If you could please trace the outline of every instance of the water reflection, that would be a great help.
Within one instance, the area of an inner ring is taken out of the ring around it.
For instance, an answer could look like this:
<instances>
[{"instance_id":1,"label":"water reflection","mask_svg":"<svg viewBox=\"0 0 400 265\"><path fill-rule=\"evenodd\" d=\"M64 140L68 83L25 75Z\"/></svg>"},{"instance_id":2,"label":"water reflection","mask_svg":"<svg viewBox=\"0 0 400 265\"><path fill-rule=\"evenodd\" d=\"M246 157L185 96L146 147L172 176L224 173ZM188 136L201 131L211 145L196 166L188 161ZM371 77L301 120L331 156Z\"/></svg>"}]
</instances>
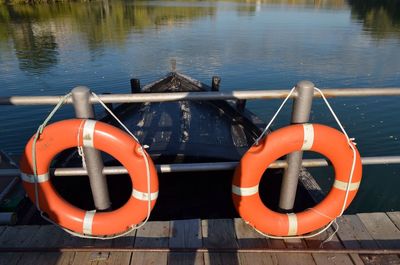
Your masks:
<instances>
[{"instance_id":1,"label":"water reflection","mask_svg":"<svg viewBox=\"0 0 400 265\"><path fill-rule=\"evenodd\" d=\"M12 39L21 70L36 73L44 72L57 63L57 47L64 39L63 35L78 32L83 33L89 49L95 54L105 45L111 43L122 46L132 30L141 31L147 28L157 28L161 26L172 26L180 22L215 15L215 6L177 5L146 5L139 1L134 3L119 1L102 1L93 3L63 3L28 5L0 5L0 41Z\"/></svg>"},{"instance_id":2,"label":"water reflection","mask_svg":"<svg viewBox=\"0 0 400 265\"><path fill-rule=\"evenodd\" d=\"M52 67L58 63L59 48L65 44L66 37L77 33L82 35L77 37L85 43L94 58L104 53L106 45L125 46L129 35L135 32L143 32L149 28L157 30L162 27L177 27L190 21L207 17L218 17L217 10L222 9L227 5L234 10L241 16L253 16L263 8L268 8L272 5L286 7L294 5L298 7L310 8L341 9L348 8L346 1L342 0L323 1L315 0L230 0L231 3L215 1L206 2L190 1L134 1L109 1L105 0L98 2L69 2L48 4L0 5L0 42L12 41L13 46L7 45L8 49L14 49L21 70L32 73L39 74L47 72ZM365 31L377 38L400 37L400 5L398 0L386 0L382 1L368 0L350 0L352 16L363 23ZM4 50L4 44L0 48Z\"/></svg>"},{"instance_id":3,"label":"water reflection","mask_svg":"<svg viewBox=\"0 0 400 265\"><path fill-rule=\"evenodd\" d=\"M349 0L349 4L351 5L352 18L362 21L365 31L369 32L373 37L377 38L400 37L400 1L396 0L383 0L379 1L373 0Z\"/></svg>"}]
</instances>

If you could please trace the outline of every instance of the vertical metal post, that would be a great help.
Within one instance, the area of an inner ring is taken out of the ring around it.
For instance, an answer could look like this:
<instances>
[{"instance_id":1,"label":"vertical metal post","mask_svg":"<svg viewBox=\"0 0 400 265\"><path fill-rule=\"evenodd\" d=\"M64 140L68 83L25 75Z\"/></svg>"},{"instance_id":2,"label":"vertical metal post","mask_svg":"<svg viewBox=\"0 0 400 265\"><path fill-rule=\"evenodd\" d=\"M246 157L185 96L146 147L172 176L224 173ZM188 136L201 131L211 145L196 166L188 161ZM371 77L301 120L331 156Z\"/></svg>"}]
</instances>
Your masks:
<instances>
[{"instance_id":1,"label":"vertical metal post","mask_svg":"<svg viewBox=\"0 0 400 265\"><path fill-rule=\"evenodd\" d=\"M298 151L287 155L286 159L288 166L285 170L283 177L280 195L279 208L283 211L288 212L292 211L294 204L298 182L298 179L301 167L303 151ZM294 100L292 112L292 117L291 124L298 124L307 123L309 119L312 103L314 91L314 83L307 81L300 81L296 86L297 96Z\"/></svg>"},{"instance_id":2,"label":"vertical metal post","mask_svg":"<svg viewBox=\"0 0 400 265\"><path fill-rule=\"evenodd\" d=\"M140 83L140 79L132 78L134 79L130 79L131 91L132 94L136 93L140 93L141 91Z\"/></svg>"},{"instance_id":3,"label":"vertical metal post","mask_svg":"<svg viewBox=\"0 0 400 265\"><path fill-rule=\"evenodd\" d=\"M221 83L221 78L218 76L213 76L212 79L212 91L219 91L220 81Z\"/></svg>"},{"instance_id":4,"label":"vertical metal post","mask_svg":"<svg viewBox=\"0 0 400 265\"><path fill-rule=\"evenodd\" d=\"M107 184L106 176L102 172L104 166L102 161L100 152L94 148L88 147L84 147L83 150L85 159L86 167L89 177L90 184L92 192L94 203L97 210L106 210L110 209L111 205ZM73 89L72 92L73 103L76 115L77 118L88 119L94 118L94 111L93 107L90 102L90 90L86 87L80 86Z\"/></svg>"}]
</instances>

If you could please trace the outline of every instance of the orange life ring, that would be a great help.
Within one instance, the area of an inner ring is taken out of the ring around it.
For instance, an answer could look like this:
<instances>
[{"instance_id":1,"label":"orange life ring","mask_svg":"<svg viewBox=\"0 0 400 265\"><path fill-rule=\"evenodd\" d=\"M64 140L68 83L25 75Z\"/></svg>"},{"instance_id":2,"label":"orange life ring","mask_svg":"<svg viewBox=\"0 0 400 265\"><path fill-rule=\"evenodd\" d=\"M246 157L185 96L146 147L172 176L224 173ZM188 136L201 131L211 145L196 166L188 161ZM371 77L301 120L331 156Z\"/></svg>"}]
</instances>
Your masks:
<instances>
[{"instance_id":1,"label":"orange life ring","mask_svg":"<svg viewBox=\"0 0 400 265\"><path fill-rule=\"evenodd\" d=\"M148 207L148 191L146 163L142 151L147 156L150 171L151 203L151 208L153 208L158 195L158 180L155 167L148 155L134 139L126 133L117 128L99 121L78 119L71 119L54 123L46 127L38 140L36 144L37 183L39 203L40 208L55 222L61 226L77 233L98 236L102 236L118 234L128 230L132 226L140 223L147 217ZM49 169L52 159L63 150L77 146L79 140L79 146L90 146L105 152L117 159L128 171L132 182L132 195L122 207L109 212L98 212L82 210L72 205L61 197L54 188L49 179ZM21 174L23 185L30 199L35 203L35 180L33 174L32 145L34 137L32 137L27 144L20 162Z\"/></svg>"},{"instance_id":2,"label":"orange life ring","mask_svg":"<svg viewBox=\"0 0 400 265\"><path fill-rule=\"evenodd\" d=\"M347 186L353 161L353 152L344 134L332 128L318 124L304 124L302 125L291 125L275 131L270 134L258 145L253 147L244 155L235 171L232 188L232 195L234 204L241 217L256 229L266 234L277 236L292 236L305 234L316 230L326 225L340 214L343 206ZM267 208L262 202L258 192L258 188L262 175L270 164L279 158L292 152L301 150L309 150L317 152L327 157L333 165L335 173L335 181L328 195L314 207L299 213L284 214L275 212ZM361 181L362 167L359 153L356 148L356 162L346 206L346 209L355 196Z\"/></svg>"}]
</instances>

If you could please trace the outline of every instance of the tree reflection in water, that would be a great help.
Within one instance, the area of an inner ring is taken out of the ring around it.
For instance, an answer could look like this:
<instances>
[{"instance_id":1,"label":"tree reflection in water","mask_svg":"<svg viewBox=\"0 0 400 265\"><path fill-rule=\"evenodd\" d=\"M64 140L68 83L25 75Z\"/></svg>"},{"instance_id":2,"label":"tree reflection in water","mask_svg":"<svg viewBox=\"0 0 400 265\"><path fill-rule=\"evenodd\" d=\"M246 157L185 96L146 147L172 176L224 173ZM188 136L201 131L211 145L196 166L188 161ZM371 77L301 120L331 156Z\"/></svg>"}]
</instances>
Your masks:
<instances>
[{"instance_id":1,"label":"tree reflection in water","mask_svg":"<svg viewBox=\"0 0 400 265\"><path fill-rule=\"evenodd\" d=\"M0 44L12 41L13 46L5 45L8 49L14 48L21 70L32 73L45 73L58 62L58 49L66 39L63 35L79 32L82 36L93 56L101 54L104 46L111 44L123 47L129 35L133 32L141 32L148 28L158 29L160 27L178 27L180 22L216 16L217 2L201 2L187 0L183 2L176 2L172 1L164 2L120 1L122 0L110 1L105 0L98 2L71 2L55 3L0 5ZM349 0L352 15L354 19L362 21L366 32L379 39L400 36L400 2L396 0ZM240 15L253 16L260 4L285 5L283 6L295 5L304 6L308 8L323 8L328 9L347 8L347 3L343 0L322 1L316 0L299 0L295 1L275 0L242 0L230 0L236 4L236 8ZM0 45L1 49L4 49L4 45Z\"/></svg>"},{"instance_id":2,"label":"tree reflection in water","mask_svg":"<svg viewBox=\"0 0 400 265\"><path fill-rule=\"evenodd\" d=\"M348 0L351 7L352 17L355 19L362 21L365 31L370 33L374 37L379 39L383 38L394 37L400 37L400 0Z\"/></svg>"},{"instance_id":3,"label":"tree reflection in water","mask_svg":"<svg viewBox=\"0 0 400 265\"><path fill-rule=\"evenodd\" d=\"M83 33L83 37L93 54L97 54L108 43L123 46L128 35L133 31L141 31L147 28L155 28L174 25L182 21L192 20L207 16L215 16L215 5L178 5L148 4L141 2L103 1L94 3L82 2L39 4L0 5L0 41L12 40L21 70L33 73L42 73L57 64L58 47L64 39L62 35L78 32Z\"/></svg>"}]
</instances>

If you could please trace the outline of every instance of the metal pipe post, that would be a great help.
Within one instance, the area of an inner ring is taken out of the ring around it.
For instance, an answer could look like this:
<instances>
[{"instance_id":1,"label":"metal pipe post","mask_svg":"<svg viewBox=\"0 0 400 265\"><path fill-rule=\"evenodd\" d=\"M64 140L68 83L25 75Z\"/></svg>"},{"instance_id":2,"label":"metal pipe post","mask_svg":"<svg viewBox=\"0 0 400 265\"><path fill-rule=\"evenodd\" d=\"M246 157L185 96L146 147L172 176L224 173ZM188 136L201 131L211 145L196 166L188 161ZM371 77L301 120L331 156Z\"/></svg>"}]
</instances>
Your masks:
<instances>
[{"instance_id":1,"label":"metal pipe post","mask_svg":"<svg viewBox=\"0 0 400 265\"><path fill-rule=\"evenodd\" d=\"M287 155L286 159L288 166L285 170L282 181L280 196L279 207L282 211L289 212L293 209L297 188L299 175L302 162L303 151L298 151ZM307 123L309 119L312 103L314 91L314 83L307 81L301 81L296 85L296 89L298 96L294 100L292 112L292 117L291 124L298 124Z\"/></svg>"},{"instance_id":2,"label":"metal pipe post","mask_svg":"<svg viewBox=\"0 0 400 265\"><path fill-rule=\"evenodd\" d=\"M219 76L213 76L212 79L212 85L211 90L214 91L219 91L219 90L221 79Z\"/></svg>"},{"instance_id":3,"label":"metal pipe post","mask_svg":"<svg viewBox=\"0 0 400 265\"><path fill-rule=\"evenodd\" d=\"M85 162L88 174L94 202L95 206L97 210L106 210L110 209L111 205L107 184L106 176L102 173L104 166L102 160L101 155L99 151L91 147L83 147ZM72 95L75 112L77 118L88 119L94 118L94 111L93 107L90 102L90 90L86 87L80 86L72 89Z\"/></svg>"},{"instance_id":4,"label":"metal pipe post","mask_svg":"<svg viewBox=\"0 0 400 265\"><path fill-rule=\"evenodd\" d=\"M130 79L131 91L132 94L137 93L141 93L141 90L140 79L132 78L134 79Z\"/></svg>"}]
</instances>

